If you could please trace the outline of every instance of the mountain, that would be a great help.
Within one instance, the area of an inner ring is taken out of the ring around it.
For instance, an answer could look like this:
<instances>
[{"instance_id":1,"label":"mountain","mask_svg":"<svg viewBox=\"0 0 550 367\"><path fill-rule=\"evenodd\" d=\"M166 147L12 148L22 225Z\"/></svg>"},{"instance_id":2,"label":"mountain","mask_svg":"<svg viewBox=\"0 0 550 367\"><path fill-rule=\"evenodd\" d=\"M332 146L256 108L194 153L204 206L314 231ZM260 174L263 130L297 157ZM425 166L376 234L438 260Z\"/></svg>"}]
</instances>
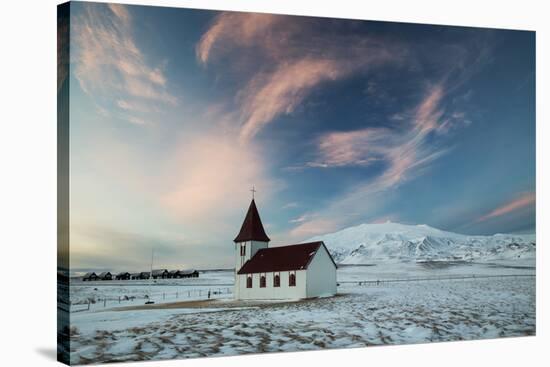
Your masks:
<instances>
[{"instance_id":1,"label":"mountain","mask_svg":"<svg viewBox=\"0 0 550 367\"><path fill-rule=\"evenodd\" d=\"M309 239L308 241L316 241L323 240L336 262L342 264L365 264L383 261L481 261L522 259L529 260L535 260L536 239L534 234L521 235L507 234L497 234L489 236L469 236L441 230L425 225L408 225L389 222L378 224L363 224Z\"/></svg>"}]
</instances>

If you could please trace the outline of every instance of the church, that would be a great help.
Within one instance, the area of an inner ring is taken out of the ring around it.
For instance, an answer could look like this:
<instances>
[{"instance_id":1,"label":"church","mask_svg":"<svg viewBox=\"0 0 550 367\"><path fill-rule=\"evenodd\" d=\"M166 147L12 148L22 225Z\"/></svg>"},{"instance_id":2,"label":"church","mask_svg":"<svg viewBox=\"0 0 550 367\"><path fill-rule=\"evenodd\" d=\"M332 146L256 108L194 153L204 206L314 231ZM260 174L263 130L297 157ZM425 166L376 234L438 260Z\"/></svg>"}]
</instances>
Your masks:
<instances>
[{"instance_id":1,"label":"church","mask_svg":"<svg viewBox=\"0 0 550 367\"><path fill-rule=\"evenodd\" d=\"M265 231L253 197L238 235L234 238L235 250L235 299L244 300L275 300L300 299L324 296L331 296L336 294L336 264L322 241L281 246L269 246L270 239Z\"/></svg>"}]
</instances>

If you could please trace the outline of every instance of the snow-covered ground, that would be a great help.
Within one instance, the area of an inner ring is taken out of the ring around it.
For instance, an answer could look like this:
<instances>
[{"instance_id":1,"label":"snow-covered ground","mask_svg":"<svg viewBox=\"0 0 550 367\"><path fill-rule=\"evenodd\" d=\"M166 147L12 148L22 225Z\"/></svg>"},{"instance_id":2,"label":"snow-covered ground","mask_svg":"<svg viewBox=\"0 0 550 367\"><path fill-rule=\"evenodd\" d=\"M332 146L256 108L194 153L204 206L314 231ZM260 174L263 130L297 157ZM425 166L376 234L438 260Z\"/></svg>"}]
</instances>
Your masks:
<instances>
[{"instance_id":1,"label":"snow-covered ground","mask_svg":"<svg viewBox=\"0 0 550 367\"><path fill-rule=\"evenodd\" d=\"M233 271L207 271L201 273L199 278L145 280L123 280L84 282L80 280L72 280L70 288L71 312L78 312L97 311L120 307L143 305L145 301L152 300L154 304L206 299L210 290L210 298L226 298L232 296L234 277Z\"/></svg>"},{"instance_id":2,"label":"snow-covered ground","mask_svg":"<svg viewBox=\"0 0 550 367\"><path fill-rule=\"evenodd\" d=\"M404 262L372 263L368 265L356 266L352 266L340 265L338 272L338 282L359 281L367 281L402 279L473 276L514 275L531 274L535 274L535 263L531 260L515 260L513 261L485 262L483 263L456 261L412 262Z\"/></svg>"},{"instance_id":3,"label":"snow-covered ground","mask_svg":"<svg viewBox=\"0 0 550 367\"><path fill-rule=\"evenodd\" d=\"M478 278L483 275L534 275L534 262L516 266L491 264L451 263L425 264L406 263L402 264L378 264L371 266L343 267L338 270L338 297L282 303L241 303L222 298L188 308L179 308L118 311L114 308L99 308L71 314L71 362L80 364L118 361L183 358L265 352L288 351L455 340L531 335L535 334L535 276ZM212 283L231 282L232 271L217 273L194 284L158 284L159 290L180 288L207 287ZM403 282L383 282L378 285L358 285L358 281L428 277L435 280ZM119 281L120 285L97 285L98 292L109 293L102 288L112 287L114 293L133 287L142 291L147 289L147 284L128 286ZM437 280L438 277L473 275L478 275L476 279L452 280ZM87 293L90 289L70 289L76 297Z\"/></svg>"},{"instance_id":4,"label":"snow-covered ground","mask_svg":"<svg viewBox=\"0 0 550 367\"><path fill-rule=\"evenodd\" d=\"M99 281L93 282L71 281L70 290L71 312L101 311L113 308L143 305L146 301L151 300L156 304L207 299L209 290L211 299L216 299L232 297L234 274L230 269L225 271L205 272L198 278L174 279L159 279L152 282L145 280L117 281ZM501 263L442 262L373 263L367 266L341 266L338 270L338 282L343 283L351 282L402 279L413 279L439 277L497 275L534 274L534 262L516 260L513 264Z\"/></svg>"}]
</instances>

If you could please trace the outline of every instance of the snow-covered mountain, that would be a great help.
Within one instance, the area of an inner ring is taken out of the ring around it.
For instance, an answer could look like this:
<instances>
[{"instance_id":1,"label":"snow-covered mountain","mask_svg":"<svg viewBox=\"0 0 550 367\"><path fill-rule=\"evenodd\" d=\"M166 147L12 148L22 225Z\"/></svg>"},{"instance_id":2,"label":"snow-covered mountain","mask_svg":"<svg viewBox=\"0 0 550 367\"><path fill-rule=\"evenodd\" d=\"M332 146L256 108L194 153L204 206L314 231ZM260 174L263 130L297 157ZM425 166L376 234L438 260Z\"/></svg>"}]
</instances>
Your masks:
<instances>
[{"instance_id":1,"label":"snow-covered mountain","mask_svg":"<svg viewBox=\"0 0 550 367\"><path fill-rule=\"evenodd\" d=\"M480 261L494 260L535 259L536 239L534 234L521 235L503 234L497 234L489 236L472 236L443 231L426 225L408 225L389 222L378 224L364 224L348 228L332 233L314 237L307 241L323 240L336 262L342 264L366 264L383 261L432 261L451 260Z\"/></svg>"}]
</instances>

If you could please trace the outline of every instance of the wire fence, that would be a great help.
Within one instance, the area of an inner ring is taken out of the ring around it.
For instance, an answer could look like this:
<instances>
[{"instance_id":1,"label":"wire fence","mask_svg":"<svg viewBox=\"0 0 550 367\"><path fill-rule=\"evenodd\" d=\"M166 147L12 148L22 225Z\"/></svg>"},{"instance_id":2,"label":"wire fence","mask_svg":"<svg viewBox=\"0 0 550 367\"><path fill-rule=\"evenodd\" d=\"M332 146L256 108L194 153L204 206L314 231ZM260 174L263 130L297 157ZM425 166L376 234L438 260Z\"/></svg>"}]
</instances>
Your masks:
<instances>
[{"instance_id":1,"label":"wire fence","mask_svg":"<svg viewBox=\"0 0 550 367\"><path fill-rule=\"evenodd\" d=\"M361 286L378 286L402 282L415 282L432 281L461 280L481 279L498 278L510 278L533 277L537 276L534 274L506 274L502 275L473 275L451 276L425 277L417 277L397 279L358 280L340 281L339 280L338 285L349 285L353 284Z\"/></svg>"},{"instance_id":2,"label":"wire fence","mask_svg":"<svg viewBox=\"0 0 550 367\"><path fill-rule=\"evenodd\" d=\"M225 298L234 293L232 287L217 287L219 288L197 289L179 290L175 292L158 292L150 295L136 296L131 295L115 296L96 296L90 297L84 300L80 300L70 304L71 312L78 312L89 311L94 309L123 306L132 306L140 303L144 303L150 301L153 303L171 303L179 300L186 301L215 299L218 298Z\"/></svg>"},{"instance_id":3,"label":"wire fence","mask_svg":"<svg viewBox=\"0 0 550 367\"><path fill-rule=\"evenodd\" d=\"M199 289L179 289L174 292L155 292L149 295L148 294L136 296L132 295L112 296L92 296L86 299L75 302L71 302L70 307L71 312L80 312L98 310L102 309L138 305L150 301L153 303L171 303L181 301L196 301L220 298L226 298L233 294L233 287L211 287ZM413 277L397 279L384 279L350 280L338 281L337 285L338 287L354 285L359 286L384 286L406 282L454 281L462 281L477 279L514 278L520 278L535 277L535 274L513 274L491 275L473 275L427 277Z\"/></svg>"}]
</instances>

